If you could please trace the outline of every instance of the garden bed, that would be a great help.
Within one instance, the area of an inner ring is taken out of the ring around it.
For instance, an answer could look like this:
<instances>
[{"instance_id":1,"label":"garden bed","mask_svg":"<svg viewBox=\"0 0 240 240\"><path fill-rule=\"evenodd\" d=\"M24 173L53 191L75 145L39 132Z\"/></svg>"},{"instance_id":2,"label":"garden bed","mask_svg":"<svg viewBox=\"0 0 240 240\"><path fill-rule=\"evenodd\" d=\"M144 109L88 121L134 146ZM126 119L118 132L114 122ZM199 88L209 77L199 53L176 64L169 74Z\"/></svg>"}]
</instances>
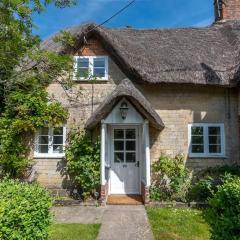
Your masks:
<instances>
[{"instance_id":1,"label":"garden bed","mask_svg":"<svg viewBox=\"0 0 240 240\"><path fill-rule=\"evenodd\" d=\"M81 200L76 200L69 198L65 198L67 199L55 199L53 205L56 206L96 206L100 204L98 200L96 200L90 199L85 201Z\"/></svg>"},{"instance_id":2,"label":"garden bed","mask_svg":"<svg viewBox=\"0 0 240 240\"><path fill-rule=\"evenodd\" d=\"M202 209L208 207L208 204L205 202L191 202L187 203L181 202L163 202L155 201L151 201L148 205L148 207L152 207L165 208L169 207L182 208L193 208Z\"/></svg>"}]
</instances>

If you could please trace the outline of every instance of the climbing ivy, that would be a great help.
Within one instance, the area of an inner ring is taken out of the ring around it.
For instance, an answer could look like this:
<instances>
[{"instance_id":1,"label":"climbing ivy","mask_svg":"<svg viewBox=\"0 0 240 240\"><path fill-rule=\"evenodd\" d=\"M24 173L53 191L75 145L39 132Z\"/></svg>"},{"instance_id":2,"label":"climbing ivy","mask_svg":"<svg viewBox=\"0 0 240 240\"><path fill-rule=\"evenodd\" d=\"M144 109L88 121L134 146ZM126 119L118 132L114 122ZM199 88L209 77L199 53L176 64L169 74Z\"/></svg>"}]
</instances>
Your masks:
<instances>
[{"instance_id":1,"label":"climbing ivy","mask_svg":"<svg viewBox=\"0 0 240 240\"><path fill-rule=\"evenodd\" d=\"M79 190L80 193L83 198L87 198L88 197L97 190L100 184L100 143L99 138L93 140L90 135L86 134L85 132L78 129L73 129L69 135L69 141L68 145L66 149L67 169L67 173L68 173L72 184L75 188Z\"/></svg>"}]
</instances>

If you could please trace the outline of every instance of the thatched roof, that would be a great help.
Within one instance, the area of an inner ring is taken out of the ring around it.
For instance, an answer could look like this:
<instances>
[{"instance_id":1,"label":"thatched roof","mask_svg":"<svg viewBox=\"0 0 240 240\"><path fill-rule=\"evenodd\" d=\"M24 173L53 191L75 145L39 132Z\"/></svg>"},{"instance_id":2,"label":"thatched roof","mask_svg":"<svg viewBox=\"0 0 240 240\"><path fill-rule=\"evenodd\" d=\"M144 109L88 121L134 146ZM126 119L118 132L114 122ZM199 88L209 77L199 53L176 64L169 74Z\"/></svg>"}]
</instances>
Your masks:
<instances>
[{"instance_id":1,"label":"thatched roof","mask_svg":"<svg viewBox=\"0 0 240 240\"><path fill-rule=\"evenodd\" d=\"M109 113L111 112L114 107L122 98L126 98L136 109L144 118L148 119L150 124L154 127L160 130L164 128L164 125L161 119L149 102L143 95L133 84L129 79L124 79L113 91L100 105L94 112L93 114L88 120L85 126L86 129L91 129L95 127L102 119L106 118Z\"/></svg>"},{"instance_id":2,"label":"thatched roof","mask_svg":"<svg viewBox=\"0 0 240 240\"><path fill-rule=\"evenodd\" d=\"M76 46L70 49L65 49L59 43L55 43L52 37L42 43L41 47L50 50L58 52L69 51L73 53L83 44L83 35L87 40L94 35L101 41L105 49L129 78L134 81L152 83L179 83L228 86L237 86L240 74L240 60L239 55L240 37L240 22L229 22L222 24L217 24L204 28L159 29L147 29L141 30L129 28L119 29L113 29L101 27L94 28L94 24L80 26L68 29L77 39Z\"/></svg>"}]
</instances>

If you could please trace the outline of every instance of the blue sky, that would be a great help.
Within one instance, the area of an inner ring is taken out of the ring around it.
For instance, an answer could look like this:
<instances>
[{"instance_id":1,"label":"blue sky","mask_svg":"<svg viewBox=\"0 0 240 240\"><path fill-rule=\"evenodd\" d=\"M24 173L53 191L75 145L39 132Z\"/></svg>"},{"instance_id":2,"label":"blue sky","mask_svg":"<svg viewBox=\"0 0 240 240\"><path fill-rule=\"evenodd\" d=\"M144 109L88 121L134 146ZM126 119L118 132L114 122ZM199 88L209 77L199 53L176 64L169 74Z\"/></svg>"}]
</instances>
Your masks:
<instances>
[{"instance_id":1,"label":"blue sky","mask_svg":"<svg viewBox=\"0 0 240 240\"><path fill-rule=\"evenodd\" d=\"M120 27L131 26L135 28L152 28L195 27L201 27L210 25L214 21L213 0L136 0L136 2L123 12L105 25L108 27ZM64 28L77 25L88 22L92 22L101 23L123 7L130 1L128 0L78 0L78 4L70 8L58 9L53 6L49 6L46 12L42 13L39 15L34 15L35 24L39 27L33 31L34 33L39 35L43 39L44 39Z\"/></svg>"}]
</instances>

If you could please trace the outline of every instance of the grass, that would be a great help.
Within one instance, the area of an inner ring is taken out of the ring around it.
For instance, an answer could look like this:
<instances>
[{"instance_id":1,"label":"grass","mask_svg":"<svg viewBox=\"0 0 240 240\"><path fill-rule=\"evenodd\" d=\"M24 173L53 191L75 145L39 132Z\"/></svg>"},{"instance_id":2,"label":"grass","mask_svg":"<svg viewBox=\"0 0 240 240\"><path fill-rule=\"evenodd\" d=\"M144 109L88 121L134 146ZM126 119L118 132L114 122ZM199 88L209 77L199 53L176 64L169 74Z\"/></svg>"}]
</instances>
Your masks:
<instances>
[{"instance_id":1,"label":"grass","mask_svg":"<svg viewBox=\"0 0 240 240\"><path fill-rule=\"evenodd\" d=\"M156 240L210 240L210 231L209 227L202 217L201 211L193 209L186 209L164 208L147 208L147 212L152 229L155 239Z\"/></svg>"},{"instance_id":2,"label":"grass","mask_svg":"<svg viewBox=\"0 0 240 240\"><path fill-rule=\"evenodd\" d=\"M100 225L98 224L53 224L51 227L50 231L50 235L49 240L95 240L99 231Z\"/></svg>"}]
</instances>

